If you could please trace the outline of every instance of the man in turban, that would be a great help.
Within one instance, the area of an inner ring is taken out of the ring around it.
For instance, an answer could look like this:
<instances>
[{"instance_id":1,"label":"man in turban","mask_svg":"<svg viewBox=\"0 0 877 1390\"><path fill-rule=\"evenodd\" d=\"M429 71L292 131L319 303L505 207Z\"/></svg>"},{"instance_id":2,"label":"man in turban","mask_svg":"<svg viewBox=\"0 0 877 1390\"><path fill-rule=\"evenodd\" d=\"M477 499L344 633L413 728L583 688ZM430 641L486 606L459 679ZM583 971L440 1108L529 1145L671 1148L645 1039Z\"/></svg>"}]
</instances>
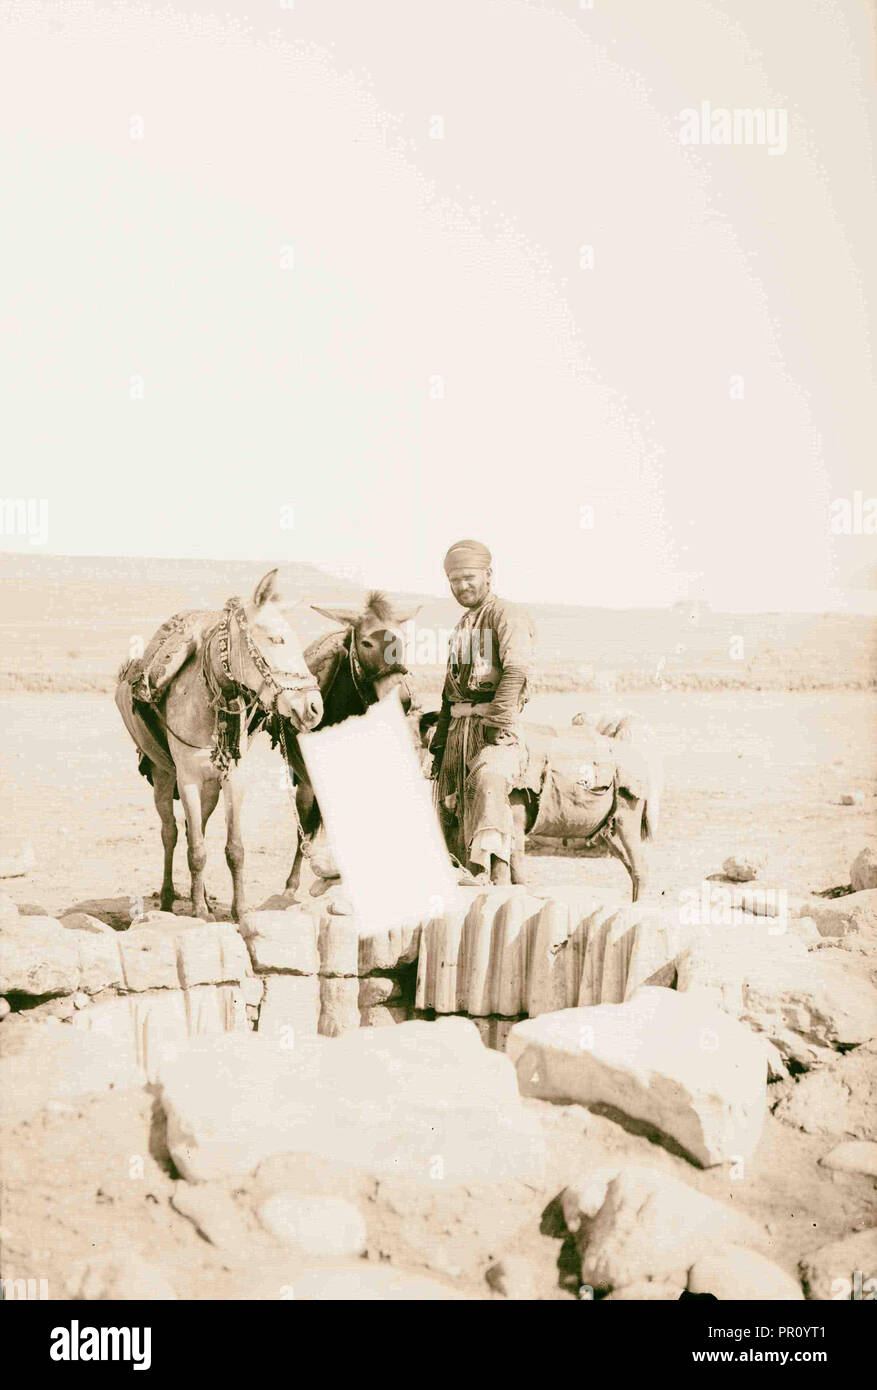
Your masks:
<instances>
[{"instance_id":1,"label":"man in turban","mask_svg":"<svg viewBox=\"0 0 877 1390\"><path fill-rule=\"evenodd\" d=\"M523 610L491 593L491 554L485 545L468 539L450 547L443 563L453 595L465 610L452 635L440 714L431 748L437 800L450 847L475 875L486 873L492 883L524 882L522 854L515 851L515 826L509 795L524 784L527 756L520 718L528 696L528 680L532 677L535 639L532 621Z\"/></svg>"}]
</instances>

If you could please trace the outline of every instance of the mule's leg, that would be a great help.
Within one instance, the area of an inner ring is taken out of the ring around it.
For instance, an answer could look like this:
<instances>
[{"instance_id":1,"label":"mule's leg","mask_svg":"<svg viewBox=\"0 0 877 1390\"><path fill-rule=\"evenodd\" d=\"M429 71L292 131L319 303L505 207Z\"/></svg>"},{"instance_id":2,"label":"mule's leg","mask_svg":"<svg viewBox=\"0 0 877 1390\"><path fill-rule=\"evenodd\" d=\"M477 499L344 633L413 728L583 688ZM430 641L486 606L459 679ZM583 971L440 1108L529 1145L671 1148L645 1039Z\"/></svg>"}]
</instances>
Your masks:
<instances>
[{"instance_id":1,"label":"mule's leg","mask_svg":"<svg viewBox=\"0 0 877 1390\"><path fill-rule=\"evenodd\" d=\"M232 919L236 922L242 922L246 909L243 872L245 855L241 832L241 815L244 787L240 762L230 769L225 782L225 807L227 834L225 855L232 879L233 890L232 905Z\"/></svg>"},{"instance_id":2,"label":"mule's leg","mask_svg":"<svg viewBox=\"0 0 877 1390\"><path fill-rule=\"evenodd\" d=\"M164 853L163 875L160 898L160 910L168 912L172 911L175 895L173 879L173 862L178 833L173 804L174 798L173 794L176 780L175 771L168 772L153 765L153 788L155 805L161 820L161 835Z\"/></svg>"},{"instance_id":3,"label":"mule's leg","mask_svg":"<svg viewBox=\"0 0 877 1390\"><path fill-rule=\"evenodd\" d=\"M615 822L616 836L627 857L627 866L631 878L632 892L632 901L636 902L643 894L648 884L648 871L647 856L641 841L641 832L643 803L639 800L626 804L619 801Z\"/></svg>"},{"instance_id":4,"label":"mule's leg","mask_svg":"<svg viewBox=\"0 0 877 1390\"><path fill-rule=\"evenodd\" d=\"M202 835L206 835L206 829L209 819L217 805L222 788L222 784L217 778L203 783L201 790L201 821ZM210 897L205 888L205 900L209 914L213 914L216 904Z\"/></svg>"},{"instance_id":5,"label":"mule's leg","mask_svg":"<svg viewBox=\"0 0 877 1390\"><path fill-rule=\"evenodd\" d=\"M188 860L191 877L191 896L193 912L195 916L210 920L210 914L204 891L204 871L206 863L206 851L202 824L201 793L201 784L193 780L179 787L186 820L188 844Z\"/></svg>"},{"instance_id":6,"label":"mule's leg","mask_svg":"<svg viewBox=\"0 0 877 1390\"><path fill-rule=\"evenodd\" d=\"M514 829L513 840L514 847L510 857L510 875L512 884L526 884L529 880L525 865L525 842L527 811L526 794L522 792L513 792L510 797Z\"/></svg>"}]
</instances>

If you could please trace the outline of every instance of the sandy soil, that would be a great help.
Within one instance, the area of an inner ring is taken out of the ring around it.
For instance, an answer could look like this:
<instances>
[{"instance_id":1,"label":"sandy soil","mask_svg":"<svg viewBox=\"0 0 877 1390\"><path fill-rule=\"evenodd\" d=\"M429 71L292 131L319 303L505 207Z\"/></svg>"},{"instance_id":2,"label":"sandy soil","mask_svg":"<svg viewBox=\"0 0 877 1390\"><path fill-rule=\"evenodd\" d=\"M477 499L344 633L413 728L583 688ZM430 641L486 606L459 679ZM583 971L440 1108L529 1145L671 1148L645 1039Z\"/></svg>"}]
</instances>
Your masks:
<instances>
[{"instance_id":1,"label":"sandy soil","mask_svg":"<svg viewBox=\"0 0 877 1390\"><path fill-rule=\"evenodd\" d=\"M877 747L874 698L863 694L654 694L610 702L559 695L538 697L529 708L532 718L564 726L579 707L596 714L614 707L636 711L650 721L664 754L666 783L660 834L653 857L655 888L670 900L720 869L723 859L740 846L755 845L768 855L767 879L795 890L822 890L847 882L849 861L864 844L877 842L874 817ZM743 1181L733 1181L726 1170L703 1173L607 1120L532 1100L550 1137L551 1169L540 1189L502 1188L417 1199L387 1183L365 1182L355 1194L369 1226L369 1258L432 1271L472 1296L486 1296L482 1273L491 1260L509 1249L532 1260L541 1298L574 1296L568 1257L550 1208L560 1188L616 1154L654 1164L770 1223L778 1261L792 1271L802 1254L877 1219L877 1185L869 1178L830 1173L817 1163L834 1141L804 1135L771 1118ZM207 1243L169 1204L176 1176L167 1156L154 1099L143 1091L101 1096L41 1115L1 1135L3 1275L50 1279L50 1297L60 1297L73 1262L112 1247L132 1247L161 1268L183 1298L280 1296L289 1263L259 1232L251 1213L261 1191L256 1178L238 1186L235 1197L251 1223L252 1247L223 1253ZM161 851L157 818L111 698L95 695L8 696L0 768L4 797L3 853L31 841L38 865L28 878L3 881L9 896L57 912L86 897L147 894L159 884ZM282 886L292 846L292 817L282 764L263 741L252 749L245 829L250 900L255 905ZM536 882L586 882L622 901L628 892L624 871L612 861L538 856L531 863ZM209 829L208 890L228 901L221 815ZM842 807L840 793L861 788L865 806ZM180 848L176 886L186 889L184 850ZM132 1158L143 1157L142 1176L132 1176Z\"/></svg>"},{"instance_id":2,"label":"sandy soil","mask_svg":"<svg viewBox=\"0 0 877 1390\"><path fill-rule=\"evenodd\" d=\"M798 891L819 891L848 882L850 860L864 844L877 841L874 792L877 785L877 698L866 693L782 694L764 692L684 693L628 694L613 700L562 694L536 696L528 708L528 718L565 727L580 708L592 714L631 711L641 715L653 729L664 760L665 783L659 836L653 851L653 888L675 903L680 890L695 887L740 846L755 844L769 856L764 878ZM0 780L3 790L3 854L30 840L38 857L36 868L26 879L5 880L4 890L18 902L35 902L54 914L82 899L127 894L146 896L160 886L162 854L157 817L147 782L136 774L136 755L111 698L101 694L5 695ZM293 815L285 768L262 735L248 754L249 787L244 809L248 896L255 907L284 886L293 848ZM628 890L624 869L615 861L533 856L531 874L538 884L582 882L621 899ZM207 891L222 903L230 898L230 882L224 858L224 820L220 809L208 825ZM184 835L177 848L176 889L188 895ZM859 788L866 794L864 806L840 806L840 794Z\"/></svg>"}]
</instances>

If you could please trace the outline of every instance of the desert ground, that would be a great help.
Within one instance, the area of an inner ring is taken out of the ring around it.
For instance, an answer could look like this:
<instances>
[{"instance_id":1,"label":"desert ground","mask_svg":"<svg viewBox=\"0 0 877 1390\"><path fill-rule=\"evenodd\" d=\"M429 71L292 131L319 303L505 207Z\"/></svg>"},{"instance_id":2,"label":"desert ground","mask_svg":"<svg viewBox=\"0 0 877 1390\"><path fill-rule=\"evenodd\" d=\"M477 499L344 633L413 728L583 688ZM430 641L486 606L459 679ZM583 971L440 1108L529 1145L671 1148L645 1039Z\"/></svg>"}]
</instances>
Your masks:
<instances>
[{"instance_id":1,"label":"desert ground","mask_svg":"<svg viewBox=\"0 0 877 1390\"><path fill-rule=\"evenodd\" d=\"M849 862L862 845L875 842L874 796L877 776L877 703L870 692L660 692L616 695L537 694L528 706L527 718L564 728L576 713L633 712L648 723L662 755L665 781L659 834L652 851L652 891L675 903L681 890L695 888L741 846L756 845L769 857L764 878L799 892L821 892L849 882ZM55 915L82 899L128 895L146 898L159 888L162 844L150 787L137 773L135 752L109 693L5 693L5 734L0 754L4 802L4 844L32 843L37 865L26 879L8 879L7 892L18 901L33 902ZM261 735L247 757L248 787L244 815L249 901L255 907L284 886L293 844L293 810L284 765ZM581 882L621 899L628 890L625 872L616 861L537 854L529 870L538 884ZM208 892L222 904L229 900L229 880L224 858L224 822L220 807L208 827ZM188 892L184 835L177 846L176 888ZM859 790L865 794L862 805L841 806L841 795Z\"/></svg>"},{"instance_id":2,"label":"desert ground","mask_svg":"<svg viewBox=\"0 0 877 1390\"><path fill-rule=\"evenodd\" d=\"M528 712L534 720L566 727L576 712L636 711L652 727L664 761L665 786L649 891L668 903L719 870L727 855L752 846L767 856L765 879L795 891L824 892L848 883L850 861L864 845L877 843L874 811L877 770L874 696L867 691L654 691L619 695L537 694ZM506 1251L527 1258L538 1298L574 1298L578 1282L554 1203L561 1188L611 1160L646 1162L768 1224L776 1262L792 1274L803 1253L875 1222L877 1199L873 1177L828 1171L817 1162L838 1138L802 1133L771 1114L744 1184L732 1182L725 1167L702 1171L610 1120L579 1108L528 1100L548 1138L550 1170L540 1188L510 1182L468 1189L454 1198L416 1196L391 1180L362 1180L354 1195L367 1221L369 1259L443 1281L467 1297L498 1297L485 1286L484 1270ZM265 1175L236 1183L232 1196L250 1234L242 1248L216 1248L169 1204L178 1179L163 1143L160 1109L146 1090L103 1094L60 1106L7 1128L0 1136L3 1266L5 1276L47 1278L55 1298L76 1262L125 1240L159 1266L180 1298L284 1297L285 1265L252 1216ZM128 895L145 898L159 886L161 855L157 816L109 693L7 693L0 765L4 795L4 846L33 845L34 870L2 885L14 901L57 914L84 899ZM294 833L284 766L262 738L251 751L245 821L249 899L254 907L283 887ZM539 853L529 863L536 884L587 883L609 900L626 901L627 877L615 861ZM208 891L223 904L229 900L221 815L208 828ZM182 834L176 876L178 892L188 890ZM131 1155L146 1156L142 1179L130 1180ZM326 1187L319 1174L292 1174L318 1192ZM0 1037L14 1051L18 1031L5 1025ZM841 805L843 793L862 791L861 804Z\"/></svg>"}]
</instances>

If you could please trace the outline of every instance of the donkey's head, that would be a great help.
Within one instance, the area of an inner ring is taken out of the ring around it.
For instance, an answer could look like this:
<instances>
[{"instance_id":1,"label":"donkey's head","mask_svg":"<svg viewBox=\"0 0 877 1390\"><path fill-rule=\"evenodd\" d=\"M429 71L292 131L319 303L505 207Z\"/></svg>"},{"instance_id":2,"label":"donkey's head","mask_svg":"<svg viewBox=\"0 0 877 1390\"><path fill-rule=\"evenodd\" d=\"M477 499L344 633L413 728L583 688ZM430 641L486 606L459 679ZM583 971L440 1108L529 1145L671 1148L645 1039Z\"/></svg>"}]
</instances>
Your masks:
<instances>
[{"instance_id":1,"label":"donkey's head","mask_svg":"<svg viewBox=\"0 0 877 1390\"><path fill-rule=\"evenodd\" d=\"M242 686L254 692L264 707L291 721L297 730L311 730L319 723L323 712L322 698L316 679L308 669L300 643L280 608L276 586L277 569L273 569L257 584L252 600L239 606L245 622L230 625L228 660L231 677Z\"/></svg>"},{"instance_id":2,"label":"donkey's head","mask_svg":"<svg viewBox=\"0 0 877 1390\"><path fill-rule=\"evenodd\" d=\"M404 624L412 620L420 606L403 615L395 611L384 593L372 590L368 595L362 612L344 608L324 608L313 605L315 611L335 622L350 628L362 677L372 688L377 699L382 699L393 687L398 686L405 706L408 670L405 664L405 643ZM406 699L410 705L410 692Z\"/></svg>"}]
</instances>

